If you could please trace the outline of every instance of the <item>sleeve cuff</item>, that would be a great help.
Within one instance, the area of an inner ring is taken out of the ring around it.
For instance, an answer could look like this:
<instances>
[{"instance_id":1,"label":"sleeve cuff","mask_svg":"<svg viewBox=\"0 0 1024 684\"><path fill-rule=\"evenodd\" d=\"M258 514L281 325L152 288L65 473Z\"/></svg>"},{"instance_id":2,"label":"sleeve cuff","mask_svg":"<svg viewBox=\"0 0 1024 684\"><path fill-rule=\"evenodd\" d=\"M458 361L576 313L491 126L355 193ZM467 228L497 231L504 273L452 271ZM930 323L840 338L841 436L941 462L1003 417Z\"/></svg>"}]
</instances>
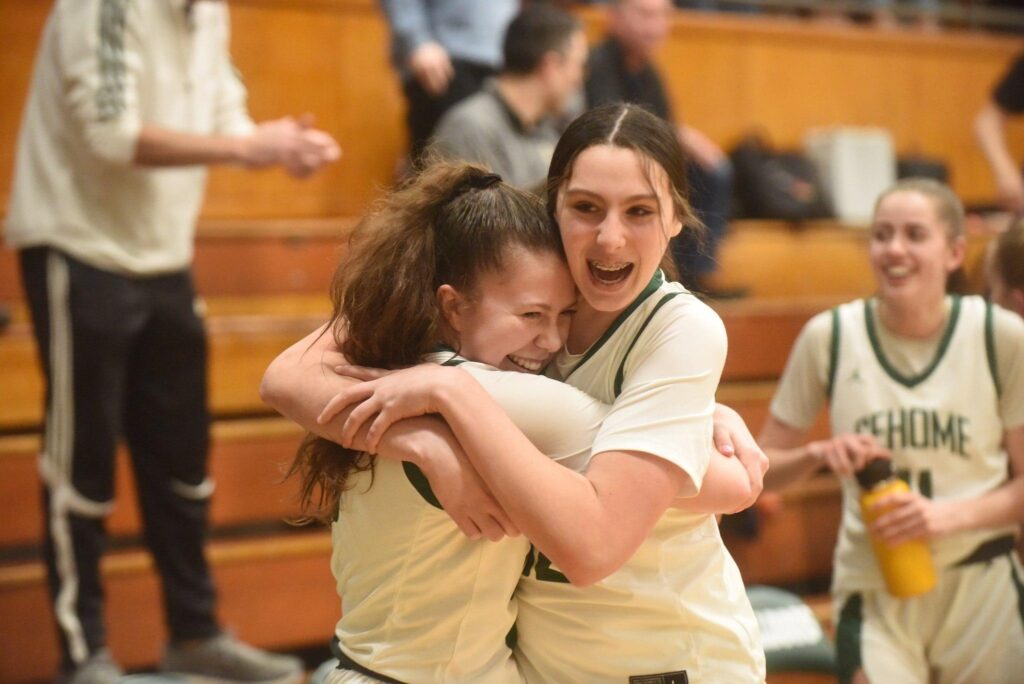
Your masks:
<instances>
[{"instance_id":1,"label":"sleeve cuff","mask_svg":"<svg viewBox=\"0 0 1024 684\"><path fill-rule=\"evenodd\" d=\"M141 121L135 117L123 117L112 121L93 124L89 127L86 133L87 143L94 154L108 162L120 165L128 165L133 162L142 125Z\"/></svg>"}]
</instances>

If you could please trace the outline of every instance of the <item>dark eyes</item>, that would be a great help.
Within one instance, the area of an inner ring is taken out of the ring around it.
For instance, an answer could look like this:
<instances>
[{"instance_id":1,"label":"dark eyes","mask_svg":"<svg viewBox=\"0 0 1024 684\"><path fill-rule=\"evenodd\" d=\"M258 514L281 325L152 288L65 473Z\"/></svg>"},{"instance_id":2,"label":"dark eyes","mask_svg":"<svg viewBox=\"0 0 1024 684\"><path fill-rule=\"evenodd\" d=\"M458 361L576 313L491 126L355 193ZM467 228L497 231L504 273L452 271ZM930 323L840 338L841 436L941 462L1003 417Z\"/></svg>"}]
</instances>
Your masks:
<instances>
[{"instance_id":1,"label":"dark eyes","mask_svg":"<svg viewBox=\"0 0 1024 684\"><path fill-rule=\"evenodd\" d=\"M571 208L580 213L594 213L601 210L595 203L581 201L573 204ZM643 206L635 206L626 210L626 215L637 217L646 217L657 213L653 209Z\"/></svg>"}]
</instances>

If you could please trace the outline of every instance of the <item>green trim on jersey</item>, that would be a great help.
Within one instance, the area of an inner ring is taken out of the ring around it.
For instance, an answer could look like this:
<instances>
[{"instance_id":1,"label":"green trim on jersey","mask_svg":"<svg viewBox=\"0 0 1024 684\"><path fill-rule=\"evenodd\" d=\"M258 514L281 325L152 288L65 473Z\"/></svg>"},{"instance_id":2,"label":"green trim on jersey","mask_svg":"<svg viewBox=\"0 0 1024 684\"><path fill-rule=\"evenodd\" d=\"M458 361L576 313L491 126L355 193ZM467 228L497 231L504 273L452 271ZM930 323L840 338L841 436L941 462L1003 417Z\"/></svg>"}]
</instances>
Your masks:
<instances>
[{"instance_id":1,"label":"green trim on jersey","mask_svg":"<svg viewBox=\"0 0 1024 684\"><path fill-rule=\"evenodd\" d=\"M894 368L886 357L880 343L874 318L871 312L870 300L864 299L864 310L865 322L869 339L876 358L883 369L893 380L909 388L913 388L928 378L940 363L947 350L959 317L961 305L961 298L957 295L952 295L952 305L949 320L933 360L920 374L912 377L904 376Z\"/></svg>"},{"instance_id":2,"label":"green trim on jersey","mask_svg":"<svg viewBox=\"0 0 1024 684\"><path fill-rule=\"evenodd\" d=\"M986 302L986 309L984 326L985 330L985 346L988 364L993 381L997 396L1002 396L1002 388L1000 380L998 376L998 369L994 338L993 306L991 302Z\"/></svg>"},{"instance_id":3,"label":"green trim on jersey","mask_svg":"<svg viewBox=\"0 0 1024 684\"><path fill-rule=\"evenodd\" d=\"M567 381L568 377L587 361L602 347L633 312L663 284L665 280L663 272L659 268L643 290L631 304L624 310L620 314L604 333L587 351L583 357L566 376L563 381Z\"/></svg>"},{"instance_id":4,"label":"green trim on jersey","mask_svg":"<svg viewBox=\"0 0 1024 684\"><path fill-rule=\"evenodd\" d=\"M451 357L439 365L445 366L457 366L467 361L468 360L460 356L458 351L450 346L445 344L438 344L433 351L436 353L452 353Z\"/></svg>"},{"instance_id":5,"label":"green trim on jersey","mask_svg":"<svg viewBox=\"0 0 1024 684\"><path fill-rule=\"evenodd\" d=\"M1015 551L1011 551L1008 558L1013 584L1016 590L1018 610L1022 625L1024 625L1024 583L1018 574L1014 560Z\"/></svg>"},{"instance_id":6,"label":"green trim on jersey","mask_svg":"<svg viewBox=\"0 0 1024 684\"><path fill-rule=\"evenodd\" d=\"M427 503L438 509L443 510L443 508L433 491L426 477L420 468L411 462L406 461L402 461L403 470L409 482Z\"/></svg>"},{"instance_id":7,"label":"green trim on jersey","mask_svg":"<svg viewBox=\"0 0 1024 684\"><path fill-rule=\"evenodd\" d=\"M836 660L838 680L843 684L851 684L855 673L863 668L861 635L863 623L863 599L861 593L853 593L845 602L841 610L836 630Z\"/></svg>"},{"instance_id":8,"label":"green trim on jersey","mask_svg":"<svg viewBox=\"0 0 1024 684\"><path fill-rule=\"evenodd\" d=\"M673 292L665 294L660 301L655 305L627 348L623 356L615 377L613 393L616 398L621 394L622 384L624 380L624 367L629 355L639 338L661 307L681 292Z\"/></svg>"},{"instance_id":9,"label":"green trim on jersey","mask_svg":"<svg viewBox=\"0 0 1024 684\"><path fill-rule=\"evenodd\" d=\"M831 331L832 335L830 346L829 366L827 386L827 396L832 399L835 380L838 365L840 345L840 316L838 307L831 309Z\"/></svg>"},{"instance_id":10,"label":"green trim on jersey","mask_svg":"<svg viewBox=\"0 0 1024 684\"><path fill-rule=\"evenodd\" d=\"M432 489L427 478L420 468L411 462L402 461L403 470L409 482L427 503L438 509L444 510ZM450 352L454 355L440 365L444 366L457 366L467 361L467 359L460 357L455 350L448 346L441 344L434 351L445 353Z\"/></svg>"}]
</instances>

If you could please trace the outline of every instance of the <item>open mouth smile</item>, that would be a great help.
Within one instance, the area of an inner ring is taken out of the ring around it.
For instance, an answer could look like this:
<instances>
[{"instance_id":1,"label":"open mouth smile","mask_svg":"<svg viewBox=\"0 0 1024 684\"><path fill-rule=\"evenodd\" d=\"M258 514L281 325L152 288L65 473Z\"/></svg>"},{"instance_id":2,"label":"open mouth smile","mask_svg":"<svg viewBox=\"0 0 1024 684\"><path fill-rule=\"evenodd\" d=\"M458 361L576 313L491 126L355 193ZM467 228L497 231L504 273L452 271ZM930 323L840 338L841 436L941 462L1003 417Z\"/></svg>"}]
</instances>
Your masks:
<instances>
[{"instance_id":1,"label":"open mouth smile","mask_svg":"<svg viewBox=\"0 0 1024 684\"><path fill-rule=\"evenodd\" d=\"M592 260L588 260L587 264L592 277L601 284L614 285L624 281L628 278L634 268L634 264L630 263L622 263L600 262Z\"/></svg>"}]
</instances>

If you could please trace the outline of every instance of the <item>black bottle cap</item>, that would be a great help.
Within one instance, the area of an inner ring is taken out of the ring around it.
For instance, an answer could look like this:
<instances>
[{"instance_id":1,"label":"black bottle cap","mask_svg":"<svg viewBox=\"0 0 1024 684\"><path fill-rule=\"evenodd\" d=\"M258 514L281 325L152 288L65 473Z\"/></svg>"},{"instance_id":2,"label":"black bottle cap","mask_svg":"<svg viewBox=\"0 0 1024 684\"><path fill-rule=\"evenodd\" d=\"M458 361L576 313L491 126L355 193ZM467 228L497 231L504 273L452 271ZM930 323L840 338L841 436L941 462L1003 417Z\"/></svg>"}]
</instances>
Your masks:
<instances>
[{"instance_id":1,"label":"black bottle cap","mask_svg":"<svg viewBox=\"0 0 1024 684\"><path fill-rule=\"evenodd\" d=\"M868 490L872 488L879 483L891 478L893 474L891 460L887 458L877 458L870 461L860 470L854 474L861 488Z\"/></svg>"}]
</instances>

